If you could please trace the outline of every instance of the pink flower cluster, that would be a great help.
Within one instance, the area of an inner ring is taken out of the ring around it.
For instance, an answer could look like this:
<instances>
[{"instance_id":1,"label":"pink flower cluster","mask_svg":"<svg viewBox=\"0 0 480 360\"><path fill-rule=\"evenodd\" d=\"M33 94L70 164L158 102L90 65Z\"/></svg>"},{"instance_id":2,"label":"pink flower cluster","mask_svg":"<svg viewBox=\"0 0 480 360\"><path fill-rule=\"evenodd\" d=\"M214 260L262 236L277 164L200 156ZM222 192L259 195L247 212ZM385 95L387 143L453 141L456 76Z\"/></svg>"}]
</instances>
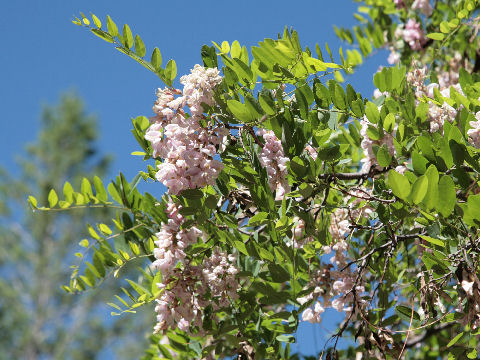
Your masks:
<instances>
[{"instance_id":1,"label":"pink flower cluster","mask_svg":"<svg viewBox=\"0 0 480 360\"><path fill-rule=\"evenodd\" d=\"M452 68L455 66L457 70L456 75L450 72L440 72L439 83L431 83L426 86L427 72L427 67L414 67L414 69L407 74L407 82L416 88L415 94L418 100L426 96L434 99L434 90L436 87L444 98L450 98L450 92L452 88L461 94L464 94L458 82L458 62L456 61L451 62ZM443 126L446 121L453 122L457 114L457 110L451 106L446 102L439 106L430 101L428 115L430 122L430 132L443 132Z\"/></svg>"},{"instance_id":2,"label":"pink flower cluster","mask_svg":"<svg viewBox=\"0 0 480 360\"><path fill-rule=\"evenodd\" d=\"M454 85L458 84L459 80L459 72L460 68L464 66L466 68L470 66L470 65L462 56L459 52L456 52L453 57L449 60L448 65L448 70L440 71L438 73L438 81L441 89L444 89Z\"/></svg>"},{"instance_id":3,"label":"pink flower cluster","mask_svg":"<svg viewBox=\"0 0 480 360\"><path fill-rule=\"evenodd\" d=\"M157 115L150 120L154 123L147 129L145 137L151 144L154 157L159 157L164 160L158 167L156 178L166 186L171 194L177 194L185 189L198 188L213 184L218 175L223 168L223 164L214 158L217 153L217 148L223 141L229 131L223 127L202 127L200 121L204 119L202 103L213 106L213 90L222 80L217 68L205 68L196 64L191 74L181 77L180 81L184 86L183 91L176 89L157 89L157 101L152 109ZM185 114L184 107L189 107L190 114ZM176 98L175 95L183 95Z\"/></svg>"},{"instance_id":4,"label":"pink flower cluster","mask_svg":"<svg viewBox=\"0 0 480 360\"><path fill-rule=\"evenodd\" d=\"M469 138L469 141L472 142L475 147L480 148L480 111L475 114L476 121L470 121L469 124L471 128L467 131L467 134Z\"/></svg>"},{"instance_id":5,"label":"pink flower cluster","mask_svg":"<svg viewBox=\"0 0 480 360\"><path fill-rule=\"evenodd\" d=\"M287 169L286 165L289 160L285 155L280 141L271 130L259 129L256 134L263 137L265 143L259 155L259 160L262 166L266 169L268 176L268 180L271 191L276 191L276 200L282 199L285 193L289 192L290 190L287 179Z\"/></svg>"},{"instance_id":6,"label":"pink flower cluster","mask_svg":"<svg viewBox=\"0 0 480 360\"><path fill-rule=\"evenodd\" d=\"M231 302L238 298L239 285L235 277L238 270L234 264L236 257L216 250L213 255L200 266L195 266L190 263L184 264L183 269L175 268L168 280L156 285L163 291L156 301L157 322L154 332L164 332L170 328L177 327L181 330L190 333L194 333L199 336L204 334L202 317L206 306L211 305L214 312L224 307L229 306Z\"/></svg>"},{"instance_id":7,"label":"pink flower cluster","mask_svg":"<svg viewBox=\"0 0 480 360\"><path fill-rule=\"evenodd\" d=\"M318 155L318 151L310 145L307 145L305 148L306 151L309 156L314 160L316 160Z\"/></svg>"},{"instance_id":8,"label":"pink flower cluster","mask_svg":"<svg viewBox=\"0 0 480 360\"><path fill-rule=\"evenodd\" d=\"M345 312L348 316L352 311L364 306L367 303L359 296L366 291L361 278L356 284L357 274L350 267L346 268L348 261L348 257L347 253L349 246L346 240L345 235L350 232L350 219L357 221L361 218L371 213L371 209L366 207L358 207L362 199L356 198L348 208L337 208L333 214L330 227L330 231L333 241L330 246L324 246L323 250L325 254L330 254L333 250L333 255L330 260L331 264L326 265L315 273L310 286L315 286L314 291L306 296L297 299L301 305L314 300L314 305L304 310L302 314L302 320L318 324L321 320L321 315L326 309L330 307L340 312ZM359 192L351 195L356 196L362 196L363 193ZM355 287L354 291L351 290Z\"/></svg>"},{"instance_id":9,"label":"pink flower cluster","mask_svg":"<svg viewBox=\"0 0 480 360\"><path fill-rule=\"evenodd\" d=\"M406 26L401 25L396 28L395 33L395 37L399 38L403 38L404 41L409 44L412 50L418 51L422 49L426 41L423 30L421 24L414 19L409 19L405 25Z\"/></svg>"},{"instance_id":10,"label":"pink flower cluster","mask_svg":"<svg viewBox=\"0 0 480 360\"><path fill-rule=\"evenodd\" d=\"M355 284L357 276L356 272L352 271L350 267L340 271L348 264L346 253L348 249L348 243L342 239L323 249L327 254L333 251L333 255L331 261L334 265L327 265L322 269L318 270L314 275L312 282L315 286L314 291L303 297L296 299L301 305L314 300L313 306L304 310L302 314L302 320L313 323L317 323L321 322L321 314L328 308L332 308L340 312L345 312L348 317L355 307L355 311L362 307L367 303L359 296L366 291L361 279ZM354 291L351 290L355 287Z\"/></svg>"},{"instance_id":11,"label":"pink flower cluster","mask_svg":"<svg viewBox=\"0 0 480 360\"><path fill-rule=\"evenodd\" d=\"M399 52L397 52L394 48L390 48L390 52L391 51L387 59L387 62L392 65L395 64L399 63L400 61L401 56Z\"/></svg>"},{"instance_id":12,"label":"pink flower cluster","mask_svg":"<svg viewBox=\"0 0 480 360\"><path fill-rule=\"evenodd\" d=\"M309 237L305 236L305 222L301 219L299 217L295 216L293 219L294 224L295 224L292 229L292 240L285 243L289 246L292 246L297 249L301 248L306 244L313 241L313 237Z\"/></svg>"},{"instance_id":13,"label":"pink flower cluster","mask_svg":"<svg viewBox=\"0 0 480 360\"><path fill-rule=\"evenodd\" d=\"M431 5L429 0L415 0L413 3L411 8L415 10L419 10L420 12L428 17L432 15L433 11L433 9Z\"/></svg>"},{"instance_id":14,"label":"pink flower cluster","mask_svg":"<svg viewBox=\"0 0 480 360\"><path fill-rule=\"evenodd\" d=\"M414 19L409 19L405 25L405 29L403 31L402 35L405 42L407 42L412 49L417 51L421 50L426 41L423 30L420 23L419 23Z\"/></svg>"},{"instance_id":15,"label":"pink flower cluster","mask_svg":"<svg viewBox=\"0 0 480 360\"><path fill-rule=\"evenodd\" d=\"M229 305L231 301L238 298L237 293L239 286L235 276L239 272L235 265L236 259L235 255L228 255L215 249L211 257L205 259L201 265L194 265L186 259L185 248L194 243L204 235L199 229L193 226L188 229L181 229L185 218L179 213L180 207L172 203L168 203L166 212L169 218L167 223L163 225L161 231L156 236L154 255L157 260L151 265L162 272L162 282L156 284L162 292L156 300L157 323L154 329L155 332L165 331L169 328L177 327L183 331L199 334L202 334L202 317L204 308L211 303L214 312ZM183 263L180 267L179 262Z\"/></svg>"},{"instance_id":16,"label":"pink flower cluster","mask_svg":"<svg viewBox=\"0 0 480 360\"><path fill-rule=\"evenodd\" d=\"M184 260L186 256L185 249L190 245L196 243L198 238L202 237L203 233L197 228L193 226L188 229L180 229L184 221L183 217L179 212L181 207L171 202L167 206L166 212L168 216L168 222L162 225L160 232L156 233L157 240L155 242L156 247L154 250L154 255L156 259L152 264L152 267L161 271L163 276L166 277L172 274L178 261Z\"/></svg>"},{"instance_id":17,"label":"pink flower cluster","mask_svg":"<svg viewBox=\"0 0 480 360\"><path fill-rule=\"evenodd\" d=\"M215 311L223 307L227 307L231 301L236 300L238 297L237 291L239 287L236 277L238 270L235 264L237 259L234 254L227 254L216 249L211 257L207 258L202 265L202 272L205 285L204 289L209 289L215 301L212 304L214 312Z\"/></svg>"}]
</instances>

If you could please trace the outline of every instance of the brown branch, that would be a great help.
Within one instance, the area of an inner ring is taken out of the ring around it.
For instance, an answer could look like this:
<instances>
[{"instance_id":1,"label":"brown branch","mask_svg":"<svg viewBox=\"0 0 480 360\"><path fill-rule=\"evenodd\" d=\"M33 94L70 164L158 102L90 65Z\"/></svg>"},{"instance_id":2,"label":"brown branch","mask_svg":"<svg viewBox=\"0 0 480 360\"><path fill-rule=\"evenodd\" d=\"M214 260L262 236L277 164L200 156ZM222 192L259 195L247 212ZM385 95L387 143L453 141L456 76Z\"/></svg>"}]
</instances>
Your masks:
<instances>
[{"instance_id":1,"label":"brown branch","mask_svg":"<svg viewBox=\"0 0 480 360\"><path fill-rule=\"evenodd\" d=\"M428 330L424 333L413 338L406 344L406 348L410 348L413 347L418 344L421 343L430 337L454 325L456 323L444 323L436 327L432 327L427 329Z\"/></svg>"},{"instance_id":2,"label":"brown branch","mask_svg":"<svg viewBox=\"0 0 480 360\"><path fill-rule=\"evenodd\" d=\"M369 257L375 253L379 251L382 251L394 244L394 242L397 242L401 240L403 241L404 240L417 238L424 234L425 233L417 233L415 234L397 235L395 240L391 240L371 250L366 254L361 257L350 262L346 265L339 271L342 271L354 264L362 261L367 259Z\"/></svg>"},{"instance_id":3,"label":"brown branch","mask_svg":"<svg viewBox=\"0 0 480 360\"><path fill-rule=\"evenodd\" d=\"M333 173L319 174L318 179L330 181L334 179L339 180L365 180L376 175L385 173L391 169L390 167L379 169L373 166L368 172L348 173Z\"/></svg>"}]
</instances>

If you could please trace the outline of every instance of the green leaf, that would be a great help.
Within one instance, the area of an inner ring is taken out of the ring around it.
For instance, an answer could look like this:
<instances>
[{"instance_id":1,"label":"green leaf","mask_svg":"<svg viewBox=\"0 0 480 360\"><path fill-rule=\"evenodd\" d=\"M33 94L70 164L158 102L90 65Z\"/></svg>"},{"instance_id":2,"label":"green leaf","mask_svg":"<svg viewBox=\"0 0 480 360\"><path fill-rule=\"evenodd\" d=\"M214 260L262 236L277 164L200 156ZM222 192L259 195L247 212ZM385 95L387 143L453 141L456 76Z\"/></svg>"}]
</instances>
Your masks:
<instances>
[{"instance_id":1,"label":"green leaf","mask_svg":"<svg viewBox=\"0 0 480 360\"><path fill-rule=\"evenodd\" d=\"M98 229L105 235L109 235L112 234L112 230L105 224L102 223L98 225Z\"/></svg>"},{"instance_id":2,"label":"green leaf","mask_svg":"<svg viewBox=\"0 0 480 360\"><path fill-rule=\"evenodd\" d=\"M73 25L74 24L80 26L82 26L82 24L81 20L77 17L76 16L74 20L72 20Z\"/></svg>"},{"instance_id":3,"label":"green leaf","mask_svg":"<svg viewBox=\"0 0 480 360\"><path fill-rule=\"evenodd\" d=\"M426 252L423 253L422 260L428 270L432 270L436 273L442 275L446 274L449 271L448 266L449 263L447 262L442 258L446 257L441 253L435 250L434 249L432 253Z\"/></svg>"},{"instance_id":4,"label":"green leaf","mask_svg":"<svg viewBox=\"0 0 480 360\"><path fill-rule=\"evenodd\" d=\"M477 359L477 350L475 349L473 349L467 354L467 358L470 359Z\"/></svg>"},{"instance_id":5,"label":"green leaf","mask_svg":"<svg viewBox=\"0 0 480 360\"><path fill-rule=\"evenodd\" d=\"M291 335L278 335L276 338L276 340L282 342L295 343L296 339L295 340L295 336Z\"/></svg>"},{"instance_id":6,"label":"green leaf","mask_svg":"<svg viewBox=\"0 0 480 360\"><path fill-rule=\"evenodd\" d=\"M143 57L145 56L146 52L145 46L142 39L141 39L139 35L136 35L135 38L135 52L136 52L138 56Z\"/></svg>"},{"instance_id":7,"label":"green leaf","mask_svg":"<svg viewBox=\"0 0 480 360\"><path fill-rule=\"evenodd\" d=\"M337 83L336 83L334 87L334 91L332 95L332 91L331 93L332 99L335 106L336 107L341 110L345 110L347 106L346 101L346 96L344 91L342 87Z\"/></svg>"},{"instance_id":8,"label":"green leaf","mask_svg":"<svg viewBox=\"0 0 480 360\"><path fill-rule=\"evenodd\" d=\"M446 34L450 33L451 30L449 24L448 26L448 22L444 21L443 20L440 24L440 30L441 32Z\"/></svg>"},{"instance_id":9,"label":"green leaf","mask_svg":"<svg viewBox=\"0 0 480 360\"><path fill-rule=\"evenodd\" d=\"M203 197L203 192L199 189L186 189L181 192L181 194L182 196L188 199L194 199L192 200L204 198Z\"/></svg>"},{"instance_id":10,"label":"green leaf","mask_svg":"<svg viewBox=\"0 0 480 360\"><path fill-rule=\"evenodd\" d=\"M452 213L456 203L456 197L455 184L450 176L444 175L440 180L438 184L438 193L439 193L437 205L437 209L444 217L448 217Z\"/></svg>"},{"instance_id":11,"label":"green leaf","mask_svg":"<svg viewBox=\"0 0 480 360\"><path fill-rule=\"evenodd\" d=\"M161 67L162 63L162 58L160 50L156 47L155 47L152 53L151 58L151 63L154 68L158 71Z\"/></svg>"},{"instance_id":12,"label":"green leaf","mask_svg":"<svg viewBox=\"0 0 480 360\"><path fill-rule=\"evenodd\" d=\"M92 237L93 238L97 240L100 240L101 238L97 233L92 226L88 225L87 224L87 228L89 233Z\"/></svg>"},{"instance_id":13,"label":"green leaf","mask_svg":"<svg viewBox=\"0 0 480 360\"><path fill-rule=\"evenodd\" d=\"M81 247L88 248L89 244L89 243L88 239L84 239L80 241L79 244Z\"/></svg>"},{"instance_id":14,"label":"green leaf","mask_svg":"<svg viewBox=\"0 0 480 360\"><path fill-rule=\"evenodd\" d=\"M244 243L237 240L235 240L234 243L234 247L239 251L245 255L249 255Z\"/></svg>"},{"instance_id":15,"label":"green leaf","mask_svg":"<svg viewBox=\"0 0 480 360\"><path fill-rule=\"evenodd\" d=\"M274 282L281 283L285 282L290 280L290 274L283 267L279 265L274 263L267 264L272 278Z\"/></svg>"},{"instance_id":16,"label":"green leaf","mask_svg":"<svg viewBox=\"0 0 480 360\"><path fill-rule=\"evenodd\" d=\"M259 97L259 103L263 110L269 115L274 115L276 112L275 107L275 103L271 95L263 93L261 93Z\"/></svg>"},{"instance_id":17,"label":"green leaf","mask_svg":"<svg viewBox=\"0 0 480 360\"><path fill-rule=\"evenodd\" d=\"M445 243L441 240L433 238L428 236L422 235L420 235L421 238L433 244L443 247L445 247Z\"/></svg>"},{"instance_id":18,"label":"green leaf","mask_svg":"<svg viewBox=\"0 0 480 360\"><path fill-rule=\"evenodd\" d=\"M257 251L259 255L262 260L266 260L270 262L272 262L274 261L274 257L272 253L266 249L262 247L257 247Z\"/></svg>"},{"instance_id":19,"label":"green leaf","mask_svg":"<svg viewBox=\"0 0 480 360\"><path fill-rule=\"evenodd\" d=\"M132 47L134 42L132 33L128 25L126 23L123 28L123 45L129 49Z\"/></svg>"},{"instance_id":20,"label":"green leaf","mask_svg":"<svg viewBox=\"0 0 480 360\"><path fill-rule=\"evenodd\" d=\"M112 35L112 37L118 36L118 29L115 23L108 14L107 16L107 28L110 35Z\"/></svg>"},{"instance_id":21,"label":"green leaf","mask_svg":"<svg viewBox=\"0 0 480 360\"><path fill-rule=\"evenodd\" d=\"M308 117L309 105L307 100L305 96L302 91L298 88L295 91L295 98L297 102L300 111L300 115L302 119L307 119Z\"/></svg>"},{"instance_id":22,"label":"green leaf","mask_svg":"<svg viewBox=\"0 0 480 360\"><path fill-rule=\"evenodd\" d=\"M380 118L380 113L378 109L377 105L376 105L369 101L370 102L367 102L365 109L365 113L367 117L368 120L372 123L376 124Z\"/></svg>"},{"instance_id":23,"label":"green leaf","mask_svg":"<svg viewBox=\"0 0 480 360\"><path fill-rule=\"evenodd\" d=\"M426 165L428 164L428 160L426 159L416 151L413 151L411 156L412 158L412 165L416 173L423 174L426 172Z\"/></svg>"},{"instance_id":24,"label":"green leaf","mask_svg":"<svg viewBox=\"0 0 480 360\"><path fill-rule=\"evenodd\" d=\"M321 83L319 79L314 79L313 88L313 90L315 101L318 107L325 109L329 108L331 102L331 98L329 90L322 84Z\"/></svg>"},{"instance_id":25,"label":"green leaf","mask_svg":"<svg viewBox=\"0 0 480 360\"><path fill-rule=\"evenodd\" d=\"M410 183L406 177L398 173L394 170L390 170L388 173L388 184L392 190L394 194L401 199L405 200L410 193L411 189Z\"/></svg>"},{"instance_id":26,"label":"green leaf","mask_svg":"<svg viewBox=\"0 0 480 360\"><path fill-rule=\"evenodd\" d=\"M121 307L114 303L110 302L109 302L106 304L120 311L122 310Z\"/></svg>"},{"instance_id":27,"label":"green leaf","mask_svg":"<svg viewBox=\"0 0 480 360\"><path fill-rule=\"evenodd\" d=\"M251 218L250 219L248 225L251 226L257 226L262 224L268 221L268 213L264 212L260 212L256 214Z\"/></svg>"},{"instance_id":28,"label":"green leaf","mask_svg":"<svg viewBox=\"0 0 480 360\"><path fill-rule=\"evenodd\" d=\"M388 149L384 143L378 150L376 156L378 163L380 166L385 167L389 166L392 160L392 157L388 150Z\"/></svg>"},{"instance_id":29,"label":"green leaf","mask_svg":"<svg viewBox=\"0 0 480 360\"><path fill-rule=\"evenodd\" d=\"M88 179L87 178L83 178L82 180L81 187L81 192L86 198L88 202L89 196L93 196L92 188L90 183Z\"/></svg>"},{"instance_id":30,"label":"green leaf","mask_svg":"<svg viewBox=\"0 0 480 360\"><path fill-rule=\"evenodd\" d=\"M74 199L73 197L74 191L72 186L69 182L65 182L63 189L63 193L66 201L71 203Z\"/></svg>"},{"instance_id":31,"label":"green leaf","mask_svg":"<svg viewBox=\"0 0 480 360\"><path fill-rule=\"evenodd\" d=\"M434 40L440 41L444 39L445 38L445 34L441 33L429 33L431 34L427 34L427 37Z\"/></svg>"},{"instance_id":32,"label":"green leaf","mask_svg":"<svg viewBox=\"0 0 480 360\"><path fill-rule=\"evenodd\" d=\"M232 58L239 58L241 54L241 48L240 44L236 39L232 44L230 48L230 54Z\"/></svg>"},{"instance_id":33,"label":"green leaf","mask_svg":"<svg viewBox=\"0 0 480 360\"><path fill-rule=\"evenodd\" d=\"M83 19L82 19L84 24L87 26L91 25L90 24L89 18L88 20L86 17L83 17ZM81 15L83 16L83 14Z\"/></svg>"},{"instance_id":34,"label":"green leaf","mask_svg":"<svg viewBox=\"0 0 480 360\"><path fill-rule=\"evenodd\" d=\"M381 92L390 91L392 90L392 72L391 68L383 68L382 71L378 72L374 75L374 83L375 85Z\"/></svg>"},{"instance_id":35,"label":"green leaf","mask_svg":"<svg viewBox=\"0 0 480 360\"><path fill-rule=\"evenodd\" d=\"M462 332L457 335L446 345L447 347L448 348L452 346L458 342L462 336L463 336L464 332Z\"/></svg>"},{"instance_id":36,"label":"green leaf","mask_svg":"<svg viewBox=\"0 0 480 360\"><path fill-rule=\"evenodd\" d=\"M56 205L58 201L58 197L54 189L51 189L48 196L48 200L50 208L52 208Z\"/></svg>"},{"instance_id":37,"label":"green leaf","mask_svg":"<svg viewBox=\"0 0 480 360\"><path fill-rule=\"evenodd\" d=\"M358 100L354 100L351 104L351 108L354 114L359 118L363 117L365 109L362 99L356 99Z\"/></svg>"},{"instance_id":38,"label":"green leaf","mask_svg":"<svg viewBox=\"0 0 480 360\"><path fill-rule=\"evenodd\" d=\"M91 30L95 35L99 37L105 41L110 42L108 43L113 43L114 41L113 37L109 34L108 33L98 29L91 29Z\"/></svg>"},{"instance_id":39,"label":"green leaf","mask_svg":"<svg viewBox=\"0 0 480 360\"><path fill-rule=\"evenodd\" d=\"M395 307L395 311L401 315L403 315L404 318L409 319L413 317L414 320L420 320L420 317L416 311L413 311L413 315L412 313L412 309L409 307L401 305L399 305Z\"/></svg>"},{"instance_id":40,"label":"green leaf","mask_svg":"<svg viewBox=\"0 0 480 360\"><path fill-rule=\"evenodd\" d=\"M252 115L248 110L245 104L244 104L239 101L235 100L231 99L233 100L227 100L227 107L240 122L251 122L255 120L256 119Z\"/></svg>"},{"instance_id":41,"label":"green leaf","mask_svg":"<svg viewBox=\"0 0 480 360\"><path fill-rule=\"evenodd\" d=\"M395 115L391 113L388 113L384 120L383 127L386 132L391 133L393 130L395 123Z\"/></svg>"},{"instance_id":42,"label":"green leaf","mask_svg":"<svg viewBox=\"0 0 480 360\"><path fill-rule=\"evenodd\" d=\"M406 67L399 67L401 68L395 67L391 68L392 70L392 88L396 90L399 90L403 80L405 79Z\"/></svg>"},{"instance_id":43,"label":"green leaf","mask_svg":"<svg viewBox=\"0 0 480 360\"><path fill-rule=\"evenodd\" d=\"M124 204L123 203L122 199L113 183L110 183L107 188L108 192L115 201L120 204Z\"/></svg>"},{"instance_id":44,"label":"green leaf","mask_svg":"<svg viewBox=\"0 0 480 360\"><path fill-rule=\"evenodd\" d=\"M29 203L33 206L31 207L37 208L37 203L38 205L36 198L32 196L29 196L28 199Z\"/></svg>"},{"instance_id":45,"label":"green leaf","mask_svg":"<svg viewBox=\"0 0 480 360\"><path fill-rule=\"evenodd\" d=\"M417 178L417 179L414 184L413 183L412 190L410 196L411 199L414 204L419 204L424 198L427 193L428 189L428 178L424 175Z\"/></svg>"},{"instance_id":46,"label":"green leaf","mask_svg":"<svg viewBox=\"0 0 480 360\"><path fill-rule=\"evenodd\" d=\"M177 67L176 62L172 59L170 60L169 60L165 68L165 74L166 78L169 82L169 85L171 85L177 74Z\"/></svg>"},{"instance_id":47,"label":"green leaf","mask_svg":"<svg viewBox=\"0 0 480 360\"><path fill-rule=\"evenodd\" d=\"M430 166L425 173L425 175L428 179L428 188L427 193L423 201L427 209L431 209L435 207L438 201L438 185L439 175L437 170L434 165L430 165Z\"/></svg>"},{"instance_id":48,"label":"green leaf","mask_svg":"<svg viewBox=\"0 0 480 360\"><path fill-rule=\"evenodd\" d=\"M467 225L472 225L472 226L476 225L477 221L480 220L480 194L475 194L477 195L472 195L468 196L467 203L465 207L463 207L464 211L464 215L463 218Z\"/></svg>"},{"instance_id":49,"label":"green leaf","mask_svg":"<svg viewBox=\"0 0 480 360\"><path fill-rule=\"evenodd\" d=\"M95 25L99 29L101 29L102 24L100 20L96 15L92 14L91 14L93 21Z\"/></svg>"},{"instance_id":50,"label":"green leaf","mask_svg":"<svg viewBox=\"0 0 480 360\"><path fill-rule=\"evenodd\" d=\"M101 201L105 202L108 200L108 196L105 188L101 179L97 176L95 176L93 181L96 192L96 198L100 200Z\"/></svg>"}]
</instances>

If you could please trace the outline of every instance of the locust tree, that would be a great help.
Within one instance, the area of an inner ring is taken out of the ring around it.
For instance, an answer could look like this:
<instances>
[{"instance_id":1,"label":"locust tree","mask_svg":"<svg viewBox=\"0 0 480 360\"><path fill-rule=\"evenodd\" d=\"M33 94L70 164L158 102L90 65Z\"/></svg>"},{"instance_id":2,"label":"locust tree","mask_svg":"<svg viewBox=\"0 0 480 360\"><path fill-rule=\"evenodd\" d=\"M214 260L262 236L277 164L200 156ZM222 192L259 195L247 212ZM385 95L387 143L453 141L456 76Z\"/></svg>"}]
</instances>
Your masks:
<instances>
[{"instance_id":1,"label":"locust tree","mask_svg":"<svg viewBox=\"0 0 480 360\"><path fill-rule=\"evenodd\" d=\"M266 38L249 49L233 39L201 47L202 64L192 64L192 71L178 80L175 60L164 62L158 47L148 52L139 34L134 36L128 24L119 28L109 16L105 21L81 14L73 23L84 27L151 71L165 85L157 90L153 109L133 119L133 132L139 144L139 174L130 182L121 174L105 187L99 179L84 182L80 189L65 188L61 202L54 192L46 203L29 198L34 210L100 206L120 208L110 224L89 225L91 240L85 243L93 261L79 265L65 291L81 292L101 282L109 274L123 278L122 267L138 258L146 260L138 282L130 279L115 307L117 313L131 312L146 304L155 303L156 324L145 359L178 358L298 359L302 356L290 350L300 321L321 322L324 311L336 311L343 317L336 332L317 356L328 359L477 358L480 318L479 245L480 199L480 94L479 3L474 0L368 0L358 3L357 24L350 29L334 29L345 45L334 55L326 45L303 46L296 31L287 28L275 38ZM360 94L344 78L362 70L361 63L378 49L390 49L389 64L372 76L376 94ZM162 198L138 191L137 184L142 181L162 183L167 189ZM118 247L111 243L112 234L124 237L128 246ZM348 346L337 347L340 337L352 338Z\"/></svg>"}]
</instances>

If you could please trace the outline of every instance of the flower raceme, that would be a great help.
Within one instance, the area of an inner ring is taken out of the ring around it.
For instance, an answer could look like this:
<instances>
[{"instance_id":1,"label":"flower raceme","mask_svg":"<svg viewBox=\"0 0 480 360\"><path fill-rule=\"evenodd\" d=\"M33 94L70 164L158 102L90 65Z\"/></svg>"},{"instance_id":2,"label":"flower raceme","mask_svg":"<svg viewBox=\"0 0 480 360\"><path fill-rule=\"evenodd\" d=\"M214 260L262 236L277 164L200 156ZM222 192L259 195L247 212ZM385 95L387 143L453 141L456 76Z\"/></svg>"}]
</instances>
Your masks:
<instances>
[{"instance_id":1,"label":"flower raceme","mask_svg":"<svg viewBox=\"0 0 480 360\"><path fill-rule=\"evenodd\" d=\"M161 229L156 235L154 254L156 259L152 265L152 267L161 271L162 281L156 285L162 291L156 302L157 323L154 329L155 332L160 332L177 327L184 332L200 334L203 332L202 323L203 310L210 304L214 311L229 306L230 302L238 298L237 292L239 287L236 277L238 270L235 264L237 257L233 254L227 254L215 248L210 258L206 257L200 265L193 264L187 257L185 249L204 236L203 232L194 226L182 230L185 219L178 211L182 208L170 201L167 205L168 222L162 225Z\"/></svg>"},{"instance_id":2,"label":"flower raceme","mask_svg":"<svg viewBox=\"0 0 480 360\"><path fill-rule=\"evenodd\" d=\"M347 266L349 262L348 254L349 244L345 236L351 232L350 226L352 219L357 222L363 217L367 216L373 211L368 207L362 206L362 198L367 195L358 191L347 197L347 201L354 200L346 207L337 208L331 216L330 231L332 238L331 244L322 248L324 254L332 254L329 264L325 264L313 274L309 286L314 287L314 291L296 300L302 305L313 300L313 307L306 308L302 314L302 320L314 323L321 323L321 314L328 308L332 308L349 316L352 312L356 313L359 307L363 308L366 302L358 296L366 291L361 278L357 279L357 273L352 268ZM294 229L294 235L295 239L301 239L305 224L302 220L298 220L298 224ZM312 236L303 240L304 242L313 241Z\"/></svg>"},{"instance_id":3,"label":"flower raceme","mask_svg":"<svg viewBox=\"0 0 480 360\"><path fill-rule=\"evenodd\" d=\"M157 100L152 110L157 114L151 120L152 124L147 130L145 139L150 142L153 150L153 157L159 157L164 160L158 167L156 178L165 185L170 193L175 195L186 189L200 188L208 185L212 185L223 167L222 163L214 158L217 153L217 146L221 144L229 131L223 127L210 125L204 128L200 123L204 118L202 104L213 105L213 89L223 80L216 68L205 68L197 64L191 71L191 74L183 76L179 81L184 85L183 90L175 89L157 89ZM189 108L190 114L184 111L185 106Z\"/></svg>"},{"instance_id":4,"label":"flower raceme","mask_svg":"<svg viewBox=\"0 0 480 360\"><path fill-rule=\"evenodd\" d=\"M276 191L276 200L282 199L284 194L290 191L287 179L287 168L286 164L290 159L284 155L284 153L281 142L271 130L259 129L256 134L263 137L265 143L259 155L259 160L261 164L267 171L269 187L272 191Z\"/></svg>"}]
</instances>

